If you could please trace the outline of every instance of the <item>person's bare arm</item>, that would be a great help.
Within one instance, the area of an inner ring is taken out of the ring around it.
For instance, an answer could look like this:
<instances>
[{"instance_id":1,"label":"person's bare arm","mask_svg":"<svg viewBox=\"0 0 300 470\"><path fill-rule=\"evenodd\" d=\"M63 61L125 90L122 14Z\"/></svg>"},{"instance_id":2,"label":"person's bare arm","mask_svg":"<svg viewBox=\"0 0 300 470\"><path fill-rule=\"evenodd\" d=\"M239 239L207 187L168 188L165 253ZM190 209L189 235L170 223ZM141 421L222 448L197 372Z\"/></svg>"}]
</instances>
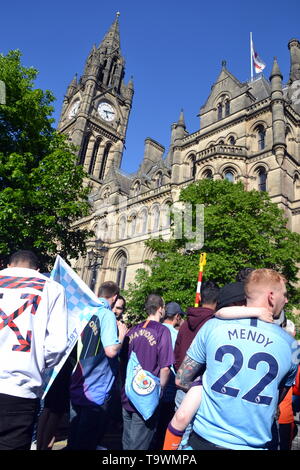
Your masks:
<instances>
[{"instance_id":1,"label":"person's bare arm","mask_svg":"<svg viewBox=\"0 0 300 470\"><path fill-rule=\"evenodd\" d=\"M160 383L162 390L167 385L170 375L170 369L169 367L165 367L160 369Z\"/></svg>"},{"instance_id":2,"label":"person's bare arm","mask_svg":"<svg viewBox=\"0 0 300 470\"><path fill-rule=\"evenodd\" d=\"M215 313L215 317L223 319L229 319L252 318L257 318L263 321L268 322L273 322L273 316L271 312L267 309L263 307L258 307L236 306L230 307L224 307L219 310Z\"/></svg>"},{"instance_id":3,"label":"person's bare arm","mask_svg":"<svg viewBox=\"0 0 300 470\"><path fill-rule=\"evenodd\" d=\"M176 386L186 391L190 388L195 378L203 373L205 369L205 364L201 364L192 359L187 355L186 355L176 374L175 382Z\"/></svg>"},{"instance_id":4,"label":"person's bare arm","mask_svg":"<svg viewBox=\"0 0 300 470\"><path fill-rule=\"evenodd\" d=\"M119 342L118 344L110 345L104 348L105 353L107 357L112 358L114 358L119 352L122 346L123 341L128 330L127 326L122 322L117 322L118 326L119 336Z\"/></svg>"}]
</instances>

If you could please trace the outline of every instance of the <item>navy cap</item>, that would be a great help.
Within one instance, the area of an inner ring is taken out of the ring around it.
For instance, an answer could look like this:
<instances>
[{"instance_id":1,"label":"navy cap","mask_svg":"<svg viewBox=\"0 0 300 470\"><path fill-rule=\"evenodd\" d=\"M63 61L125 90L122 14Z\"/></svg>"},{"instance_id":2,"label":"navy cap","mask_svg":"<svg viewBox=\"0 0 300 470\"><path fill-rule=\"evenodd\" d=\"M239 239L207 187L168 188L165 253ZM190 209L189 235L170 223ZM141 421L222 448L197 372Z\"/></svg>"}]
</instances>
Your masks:
<instances>
[{"instance_id":1,"label":"navy cap","mask_svg":"<svg viewBox=\"0 0 300 470\"><path fill-rule=\"evenodd\" d=\"M165 316L172 316L177 314L184 315L185 315L185 312L183 312L179 304L175 302L169 302L165 307Z\"/></svg>"}]
</instances>

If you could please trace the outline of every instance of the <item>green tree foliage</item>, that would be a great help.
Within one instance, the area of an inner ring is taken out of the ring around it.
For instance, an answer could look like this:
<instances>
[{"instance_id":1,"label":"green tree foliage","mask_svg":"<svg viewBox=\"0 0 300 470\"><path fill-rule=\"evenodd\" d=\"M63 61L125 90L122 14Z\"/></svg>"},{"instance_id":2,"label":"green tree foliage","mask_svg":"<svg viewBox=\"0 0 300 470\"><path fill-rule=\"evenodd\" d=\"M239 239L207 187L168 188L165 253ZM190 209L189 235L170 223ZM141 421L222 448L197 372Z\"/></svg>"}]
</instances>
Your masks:
<instances>
[{"instance_id":1,"label":"green tree foliage","mask_svg":"<svg viewBox=\"0 0 300 470\"><path fill-rule=\"evenodd\" d=\"M265 267L277 270L286 276L289 282L290 309L299 303L300 297L296 286L298 269L297 265L300 261L300 235L292 232L286 228L286 219L282 210L272 202L266 192L245 191L241 183L234 184L224 180L215 181L206 179L190 185L181 191L180 201L192 203L194 214L197 204L204 204L204 245L200 251L208 253L203 280L213 280L221 286L229 282L234 282L237 273L244 267L260 268ZM183 238L182 240L171 239L167 241L160 239L153 239L146 243L152 248L156 255L152 260L147 262L149 268L138 271L134 284L130 285L127 292L129 316L132 322L143 317L144 313L143 304L146 296L151 292L155 292L163 296L166 302L176 301L186 308L194 305L199 266L199 252L185 253L185 247L187 240Z\"/></svg>"},{"instance_id":2,"label":"green tree foliage","mask_svg":"<svg viewBox=\"0 0 300 470\"><path fill-rule=\"evenodd\" d=\"M6 87L6 105L0 105L0 253L1 257L19 249L33 249L43 261L43 270L50 267L56 254L60 254L63 258L74 258L85 251L85 241L89 233L84 230L79 230L72 225L76 219L88 214L88 189L83 187L84 172L81 166L76 166L74 148L69 144L64 136L57 133L52 126L54 121L50 116L53 111L52 105L54 98L51 92L33 88L38 71L32 68L26 68L21 65L21 55L19 51L11 51L6 56L0 55L0 80L4 80Z\"/></svg>"}]
</instances>

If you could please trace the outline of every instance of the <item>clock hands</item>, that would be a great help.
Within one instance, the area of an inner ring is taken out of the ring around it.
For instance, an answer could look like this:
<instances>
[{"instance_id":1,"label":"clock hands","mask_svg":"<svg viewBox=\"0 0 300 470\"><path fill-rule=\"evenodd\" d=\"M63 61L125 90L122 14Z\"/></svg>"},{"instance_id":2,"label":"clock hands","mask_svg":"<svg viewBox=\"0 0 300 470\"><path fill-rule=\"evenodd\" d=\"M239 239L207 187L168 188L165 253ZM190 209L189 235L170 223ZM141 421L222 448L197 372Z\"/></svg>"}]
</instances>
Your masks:
<instances>
[{"instance_id":1,"label":"clock hands","mask_svg":"<svg viewBox=\"0 0 300 470\"><path fill-rule=\"evenodd\" d=\"M110 114L114 116L116 114L114 112L110 111L103 109L105 110L103 110L106 115L107 118L109 118L108 114Z\"/></svg>"}]
</instances>

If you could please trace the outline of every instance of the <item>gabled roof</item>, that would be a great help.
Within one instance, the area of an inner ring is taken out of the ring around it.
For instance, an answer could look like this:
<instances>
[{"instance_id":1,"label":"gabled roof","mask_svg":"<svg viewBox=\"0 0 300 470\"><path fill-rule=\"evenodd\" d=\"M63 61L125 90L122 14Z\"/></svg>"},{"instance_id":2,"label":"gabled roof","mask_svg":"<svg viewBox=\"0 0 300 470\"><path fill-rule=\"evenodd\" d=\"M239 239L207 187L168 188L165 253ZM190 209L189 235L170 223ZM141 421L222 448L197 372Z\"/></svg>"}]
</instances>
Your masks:
<instances>
[{"instance_id":1,"label":"gabled roof","mask_svg":"<svg viewBox=\"0 0 300 470\"><path fill-rule=\"evenodd\" d=\"M247 83L241 83L223 64L222 69L217 78L217 79L211 88L211 92L207 99L205 103L200 110L201 113L205 112L207 109L211 109L216 98L222 93L229 92L232 97L239 95L243 92L247 91L248 85ZM223 85L226 80L226 86Z\"/></svg>"}]
</instances>

